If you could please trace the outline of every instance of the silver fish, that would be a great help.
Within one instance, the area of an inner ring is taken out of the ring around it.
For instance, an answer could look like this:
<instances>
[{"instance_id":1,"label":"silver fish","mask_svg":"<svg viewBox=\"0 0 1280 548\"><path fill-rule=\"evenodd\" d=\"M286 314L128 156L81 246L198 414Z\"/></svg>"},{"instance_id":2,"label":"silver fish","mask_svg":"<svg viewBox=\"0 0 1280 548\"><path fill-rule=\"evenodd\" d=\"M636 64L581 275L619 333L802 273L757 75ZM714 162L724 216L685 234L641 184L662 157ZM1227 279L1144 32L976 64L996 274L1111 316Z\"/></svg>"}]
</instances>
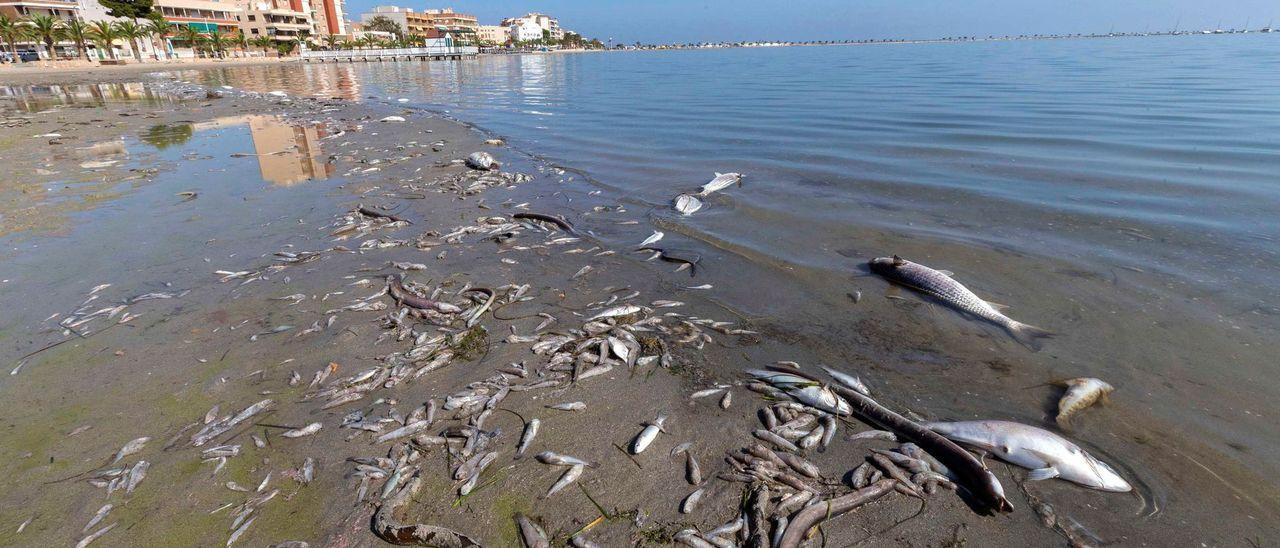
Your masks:
<instances>
[{"instance_id":1,"label":"silver fish","mask_svg":"<svg viewBox=\"0 0 1280 548\"><path fill-rule=\"evenodd\" d=\"M581 465L594 468L595 464L576 457L560 454L549 451L545 451L534 456L538 461L550 465L557 465L566 466Z\"/></svg>"},{"instance_id":2,"label":"silver fish","mask_svg":"<svg viewBox=\"0 0 1280 548\"><path fill-rule=\"evenodd\" d=\"M548 491L544 496L545 499L577 480L584 470L584 465L577 464L571 466L561 477Z\"/></svg>"},{"instance_id":3,"label":"silver fish","mask_svg":"<svg viewBox=\"0 0 1280 548\"><path fill-rule=\"evenodd\" d=\"M474 152L465 159L465 164L472 169L481 170L492 170L500 168L500 163L496 161L492 155L487 152Z\"/></svg>"},{"instance_id":4,"label":"silver fish","mask_svg":"<svg viewBox=\"0 0 1280 548\"><path fill-rule=\"evenodd\" d=\"M550 548L550 543L543 529L522 514L517 512L514 517L517 523L525 548Z\"/></svg>"},{"instance_id":5,"label":"silver fish","mask_svg":"<svg viewBox=\"0 0 1280 548\"><path fill-rule=\"evenodd\" d=\"M636 305L621 305L607 309L587 319L587 321L591 321L599 319L630 315L645 310L641 307Z\"/></svg>"},{"instance_id":6,"label":"silver fish","mask_svg":"<svg viewBox=\"0 0 1280 548\"><path fill-rule=\"evenodd\" d=\"M943 272L894 256L871 259L869 264L871 271L899 284L934 297L952 308L974 316L1003 328L1018 342L1034 349L1039 347L1038 339L1051 337L1052 333L1034 326L1015 321L998 311L994 306L978 297L970 290Z\"/></svg>"},{"instance_id":7,"label":"silver fish","mask_svg":"<svg viewBox=\"0 0 1280 548\"><path fill-rule=\"evenodd\" d=\"M1056 383L1067 387L1067 391L1059 402L1058 413L1056 420L1060 427L1064 429L1069 429L1071 416L1099 401L1106 402L1109 394L1115 390L1113 386L1097 378L1075 378Z\"/></svg>"},{"instance_id":8,"label":"silver fish","mask_svg":"<svg viewBox=\"0 0 1280 548\"><path fill-rule=\"evenodd\" d=\"M702 201L695 195L687 194L681 194L674 199L673 206L677 211L683 215L689 215L701 209L703 205Z\"/></svg>"},{"instance_id":9,"label":"silver fish","mask_svg":"<svg viewBox=\"0 0 1280 548\"><path fill-rule=\"evenodd\" d=\"M108 513L113 509L113 505L109 503L103 506L96 512L94 516L82 529L82 533L86 533L92 528L104 519Z\"/></svg>"},{"instance_id":10,"label":"silver fish","mask_svg":"<svg viewBox=\"0 0 1280 548\"><path fill-rule=\"evenodd\" d=\"M118 525L118 521L117 523L113 523L83 538L76 544L76 548L83 548L87 546L95 540L108 532Z\"/></svg>"},{"instance_id":11,"label":"silver fish","mask_svg":"<svg viewBox=\"0 0 1280 548\"><path fill-rule=\"evenodd\" d=\"M699 501L705 489L699 488L687 496L682 502L679 509L680 512L686 514L691 513Z\"/></svg>"},{"instance_id":12,"label":"silver fish","mask_svg":"<svg viewBox=\"0 0 1280 548\"><path fill-rule=\"evenodd\" d=\"M821 385L809 378L782 372L763 370L747 370L746 373L770 384L784 391L790 396L799 402L819 410L843 416L848 416L853 412L848 402L834 392L830 387Z\"/></svg>"},{"instance_id":13,"label":"silver fish","mask_svg":"<svg viewBox=\"0 0 1280 548\"><path fill-rule=\"evenodd\" d=\"M870 391L863 381L857 376L847 374L837 370L825 366L821 366L824 371L840 384L864 395L871 396Z\"/></svg>"},{"instance_id":14,"label":"silver fish","mask_svg":"<svg viewBox=\"0 0 1280 548\"><path fill-rule=\"evenodd\" d=\"M655 230L652 235L651 235L639 244L638 247L644 247L657 242L661 240L665 235L662 231Z\"/></svg>"},{"instance_id":15,"label":"silver fish","mask_svg":"<svg viewBox=\"0 0 1280 548\"><path fill-rule=\"evenodd\" d=\"M297 438L311 435L319 431L323 425L318 422L314 422L302 428L287 431L281 434L283 437L290 438Z\"/></svg>"},{"instance_id":16,"label":"silver fish","mask_svg":"<svg viewBox=\"0 0 1280 548\"><path fill-rule=\"evenodd\" d=\"M741 184L741 174L735 173L719 173L717 172L712 180L702 186L698 195L705 196L728 187L734 184Z\"/></svg>"},{"instance_id":17,"label":"silver fish","mask_svg":"<svg viewBox=\"0 0 1280 548\"><path fill-rule=\"evenodd\" d=\"M129 441L115 454L112 465L126 457L142 450L145 445L151 438L147 437L142 437Z\"/></svg>"},{"instance_id":18,"label":"silver fish","mask_svg":"<svg viewBox=\"0 0 1280 548\"><path fill-rule=\"evenodd\" d=\"M987 421L929 422L921 425L957 442L988 451L1000 459L1031 470L1028 479L1036 481L1058 477L1094 489L1117 492L1129 492L1132 486L1110 466L1094 457L1072 442L1047 430L1014 422L989 420Z\"/></svg>"},{"instance_id":19,"label":"silver fish","mask_svg":"<svg viewBox=\"0 0 1280 548\"><path fill-rule=\"evenodd\" d=\"M540 425L540 419L534 418L529 420L525 427L516 452L516 458L520 458L524 453L537 435Z\"/></svg>"},{"instance_id":20,"label":"silver fish","mask_svg":"<svg viewBox=\"0 0 1280 548\"><path fill-rule=\"evenodd\" d=\"M645 450L656 438L658 433L663 430L664 423L668 416L664 413L660 413L654 420L648 423L645 427L634 439L631 445L630 452L633 454L639 454Z\"/></svg>"},{"instance_id":21,"label":"silver fish","mask_svg":"<svg viewBox=\"0 0 1280 548\"><path fill-rule=\"evenodd\" d=\"M546 406L547 408L568 411L580 411L586 409L586 404L582 402L569 402Z\"/></svg>"}]
</instances>

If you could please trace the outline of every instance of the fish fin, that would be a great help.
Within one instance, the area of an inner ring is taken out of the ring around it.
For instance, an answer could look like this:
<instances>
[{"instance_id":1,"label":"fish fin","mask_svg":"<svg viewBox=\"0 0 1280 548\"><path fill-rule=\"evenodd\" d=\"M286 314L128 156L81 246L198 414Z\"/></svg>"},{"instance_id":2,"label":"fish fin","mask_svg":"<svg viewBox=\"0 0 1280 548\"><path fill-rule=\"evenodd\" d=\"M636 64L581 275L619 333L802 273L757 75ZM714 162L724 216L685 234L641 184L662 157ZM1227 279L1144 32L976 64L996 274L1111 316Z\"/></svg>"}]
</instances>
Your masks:
<instances>
[{"instance_id":1,"label":"fish fin","mask_svg":"<svg viewBox=\"0 0 1280 548\"><path fill-rule=\"evenodd\" d=\"M1040 481L1055 478L1060 475L1056 467L1050 465L1049 467L1031 470L1028 475L1027 479L1030 481Z\"/></svg>"},{"instance_id":2,"label":"fish fin","mask_svg":"<svg viewBox=\"0 0 1280 548\"><path fill-rule=\"evenodd\" d=\"M1007 305L992 301L983 299L985 303L998 311L1008 310L1010 307Z\"/></svg>"},{"instance_id":3,"label":"fish fin","mask_svg":"<svg viewBox=\"0 0 1280 548\"><path fill-rule=\"evenodd\" d=\"M1034 351L1039 351L1042 347L1042 339L1055 337L1054 333L1028 324L1012 321L1006 328L1010 335L1019 343Z\"/></svg>"},{"instance_id":4,"label":"fish fin","mask_svg":"<svg viewBox=\"0 0 1280 548\"><path fill-rule=\"evenodd\" d=\"M954 277L954 272L947 270L938 270L938 272L948 277Z\"/></svg>"}]
</instances>

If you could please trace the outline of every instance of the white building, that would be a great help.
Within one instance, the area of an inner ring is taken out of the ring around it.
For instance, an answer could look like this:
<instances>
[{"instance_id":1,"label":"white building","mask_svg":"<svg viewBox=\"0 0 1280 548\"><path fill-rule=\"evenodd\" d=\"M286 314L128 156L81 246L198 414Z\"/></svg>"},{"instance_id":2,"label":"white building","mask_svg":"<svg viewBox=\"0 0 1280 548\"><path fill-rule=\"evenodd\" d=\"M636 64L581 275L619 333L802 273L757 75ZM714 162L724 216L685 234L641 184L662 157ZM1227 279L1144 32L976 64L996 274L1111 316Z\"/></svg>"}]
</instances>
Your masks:
<instances>
[{"instance_id":1,"label":"white building","mask_svg":"<svg viewBox=\"0 0 1280 548\"><path fill-rule=\"evenodd\" d=\"M509 26L511 39L516 42L523 42L543 39L543 28L532 21L528 20L520 20Z\"/></svg>"},{"instance_id":2,"label":"white building","mask_svg":"<svg viewBox=\"0 0 1280 548\"><path fill-rule=\"evenodd\" d=\"M534 12L520 17L503 19L502 26L510 27L512 38L518 41L536 40L543 38L543 31L546 30L552 40L561 40L565 32L560 28L558 20L547 15ZM536 37L534 30L536 26Z\"/></svg>"}]
</instances>

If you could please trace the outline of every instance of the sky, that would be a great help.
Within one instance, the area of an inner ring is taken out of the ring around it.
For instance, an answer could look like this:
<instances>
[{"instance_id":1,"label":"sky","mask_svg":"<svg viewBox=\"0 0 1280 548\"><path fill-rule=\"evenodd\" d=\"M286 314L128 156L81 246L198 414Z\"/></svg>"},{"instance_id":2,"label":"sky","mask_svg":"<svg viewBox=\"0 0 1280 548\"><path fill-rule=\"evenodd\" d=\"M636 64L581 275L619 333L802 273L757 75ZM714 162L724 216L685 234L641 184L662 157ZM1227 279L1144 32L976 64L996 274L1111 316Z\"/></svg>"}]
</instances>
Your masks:
<instances>
[{"instance_id":1,"label":"sky","mask_svg":"<svg viewBox=\"0 0 1280 548\"><path fill-rule=\"evenodd\" d=\"M399 5L417 10L446 7L478 16L481 24L496 24L503 18L536 11L558 18L563 28L603 40L611 38L617 43L672 43L759 40L791 40L796 41L877 38L929 38L965 35L980 36L1014 34L1087 33L1179 29L1236 28L1259 28L1273 22L1280 25L1280 0L794 0L789 2L754 0L427 0L347 0L348 19L359 21L359 15L377 5Z\"/></svg>"}]
</instances>

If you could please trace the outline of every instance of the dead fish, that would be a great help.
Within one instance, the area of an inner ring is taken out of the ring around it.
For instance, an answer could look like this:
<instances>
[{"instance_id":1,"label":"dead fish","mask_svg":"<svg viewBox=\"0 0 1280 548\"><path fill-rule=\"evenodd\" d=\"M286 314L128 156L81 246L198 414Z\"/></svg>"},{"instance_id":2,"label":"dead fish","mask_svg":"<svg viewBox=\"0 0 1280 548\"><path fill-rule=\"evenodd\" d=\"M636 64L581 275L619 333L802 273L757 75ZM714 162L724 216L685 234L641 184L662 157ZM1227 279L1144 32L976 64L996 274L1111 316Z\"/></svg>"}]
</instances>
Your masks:
<instances>
[{"instance_id":1,"label":"dead fish","mask_svg":"<svg viewBox=\"0 0 1280 548\"><path fill-rule=\"evenodd\" d=\"M561 477L548 491L543 498L547 498L577 480L584 470L584 465L580 464L576 464L571 466Z\"/></svg>"},{"instance_id":2,"label":"dead fish","mask_svg":"<svg viewBox=\"0 0 1280 548\"><path fill-rule=\"evenodd\" d=\"M835 380L839 383L862 394L869 396L871 395L869 389L859 377L847 374L822 365L822 369Z\"/></svg>"},{"instance_id":3,"label":"dead fish","mask_svg":"<svg viewBox=\"0 0 1280 548\"><path fill-rule=\"evenodd\" d=\"M718 386L720 387L715 387L698 391L690 395L690 399L696 399L700 398L714 395L718 394L727 390L727 386Z\"/></svg>"},{"instance_id":4,"label":"dead fish","mask_svg":"<svg viewBox=\"0 0 1280 548\"><path fill-rule=\"evenodd\" d=\"M786 451L795 453L799 452L799 447L782 437L774 433L767 430L758 429L752 432L754 437L772 444Z\"/></svg>"},{"instance_id":5,"label":"dead fish","mask_svg":"<svg viewBox=\"0 0 1280 548\"><path fill-rule=\"evenodd\" d=\"M568 411L580 411L586 409L586 404L582 402L567 402L569 403L564 403L546 406L547 408Z\"/></svg>"},{"instance_id":6,"label":"dead fish","mask_svg":"<svg viewBox=\"0 0 1280 548\"><path fill-rule=\"evenodd\" d=\"M126 493L131 493L141 482L145 477L149 466L149 462L142 460L136 463L130 470L126 481L125 488Z\"/></svg>"},{"instance_id":7,"label":"dead fish","mask_svg":"<svg viewBox=\"0 0 1280 548\"><path fill-rule=\"evenodd\" d=\"M473 153L466 158L465 163L467 166L473 169L486 171L499 169L501 165L490 153L481 151Z\"/></svg>"},{"instance_id":8,"label":"dead fish","mask_svg":"<svg viewBox=\"0 0 1280 548\"><path fill-rule=\"evenodd\" d=\"M920 423L924 426L954 441L987 451L1004 461L1032 470L1027 479L1037 481L1058 477L1094 489L1117 492L1129 492L1132 486L1110 466L1094 457L1069 440L1041 428L1007 421L988 420L984 421L938 422Z\"/></svg>"},{"instance_id":9,"label":"dead fish","mask_svg":"<svg viewBox=\"0 0 1280 548\"><path fill-rule=\"evenodd\" d=\"M571 279L577 279L585 275L591 271L594 267L587 265L583 267L572 276Z\"/></svg>"},{"instance_id":10,"label":"dead fish","mask_svg":"<svg viewBox=\"0 0 1280 548\"><path fill-rule=\"evenodd\" d=\"M742 176L737 173L719 173L717 172L712 180L702 186L698 195L705 196L728 187L736 183L740 185Z\"/></svg>"},{"instance_id":11,"label":"dead fish","mask_svg":"<svg viewBox=\"0 0 1280 548\"><path fill-rule=\"evenodd\" d=\"M851 440L870 439L897 442L897 437L893 432L881 430L867 430L850 435L846 439Z\"/></svg>"},{"instance_id":12,"label":"dead fish","mask_svg":"<svg viewBox=\"0 0 1280 548\"><path fill-rule=\"evenodd\" d=\"M869 264L871 271L893 282L926 294L936 298L948 306L986 321L1005 329L1019 343L1034 349L1039 348L1039 339L1051 337L1054 335L1043 329L1016 321L999 312L994 306L978 297L970 290L943 272L905 260L895 255L891 257L884 257L872 259Z\"/></svg>"},{"instance_id":13,"label":"dead fish","mask_svg":"<svg viewBox=\"0 0 1280 548\"><path fill-rule=\"evenodd\" d=\"M524 453L537 435L540 425L540 419L534 418L529 420L526 424L519 443L516 453L516 458L520 458Z\"/></svg>"},{"instance_id":14,"label":"dead fish","mask_svg":"<svg viewBox=\"0 0 1280 548\"><path fill-rule=\"evenodd\" d=\"M119 522L113 523L83 538L76 544L76 548L83 548L87 546L95 540L99 538L117 526Z\"/></svg>"},{"instance_id":15,"label":"dead fish","mask_svg":"<svg viewBox=\"0 0 1280 548\"><path fill-rule=\"evenodd\" d=\"M852 413L852 409L847 401L838 395L828 386L822 385L811 378L785 372L766 370L747 370L746 373L770 384L782 390L797 401L801 403L822 411L846 417Z\"/></svg>"},{"instance_id":16,"label":"dead fish","mask_svg":"<svg viewBox=\"0 0 1280 548\"><path fill-rule=\"evenodd\" d=\"M268 331L263 332L252 335L249 340L254 341L258 340L259 337L267 335L276 334L291 330L295 326L287 325L282 325L274 328Z\"/></svg>"},{"instance_id":17,"label":"dead fish","mask_svg":"<svg viewBox=\"0 0 1280 548\"><path fill-rule=\"evenodd\" d=\"M414 435L426 429L431 423L425 420L418 420L396 429L381 435L376 439L376 443L382 443L393 440Z\"/></svg>"},{"instance_id":18,"label":"dead fish","mask_svg":"<svg viewBox=\"0 0 1280 548\"><path fill-rule=\"evenodd\" d=\"M534 523L522 513L517 513L514 517L518 526L525 548L550 548L550 543L541 527Z\"/></svg>"},{"instance_id":19,"label":"dead fish","mask_svg":"<svg viewBox=\"0 0 1280 548\"><path fill-rule=\"evenodd\" d=\"M666 262L679 263L681 265L676 272L689 268L691 277L696 275L696 272L702 257L699 253L689 250L672 248L642 247L636 251L651 251L656 253L656 257Z\"/></svg>"},{"instance_id":20,"label":"dead fish","mask_svg":"<svg viewBox=\"0 0 1280 548\"><path fill-rule=\"evenodd\" d=\"M103 506L96 512L94 516L82 529L82 534L87 532L101 521L112 510L113 505L109 503Z\"/></svg>"},{"instance_id":21,"label":"dead fish","mask_svg":"<svg viewBox=\"0 0 1280 548\"><path fill-rule=\"evenodd\" d=\"M651 235L639 244L638 247L644 247L657 242L663 238L665 234L661 231L655 230L652 235Z\"/></svg>"},{"instance_id":22,"label":"dead fish","mask_svg":"<svg viewBox=\"0 0 1280 548\"><path fill-rule=\"evenodd\" d=\"M591 321L600 319L631 315L645 310L641 306L627 304L613 307L605 310L587 319L587 321Z\"/></svg>"},{"instance_id":23,"label":"dead fish","mask_svg":"<svg viewBox=\"0 0 1280 548\"><path fill-rule=\"evenodd\" d=\"M686 480L692 485L698 485L702 483L702 475L700 466L696 459L693 455L691 451L686 451Z\"/></svg>"},{"instance_id":24,"label":"dead fish","mask_svg":"<svg viewBox=\"0 0 1280 548\"><path fill-rule=\"evenodd\" d=\"M1080 411L1099 401L1106 403L1109 394L1115 390L1113 386L1097 378L1072 378L1055 384L1067 387L1067 391L1061 399L1058 406L1059 411L1056 420L1060 427L1064 429L1070 429L1070 418Z\"/></svg>"},{"instance_id":25,"label":"dead fish","mask_svg":"<svg viewBox=\"0 0 1280 548\"><path fill-rule=\"evenodd\" d=\"M646 424L645 428L635 437L631 445L630 452L633 454L639 454L645 450L656 438L658 433L663 430L664 424L668 416L664 413L659 413L654 420Z\"/></svg>"},{"instance_id":26,"label":"dead fish","mask_svg":"<svg viewBox=\"0 0 1280 548\"><path fill-rule=\"evenodd\" d=\"M682 502L679 509L680 513L688 514L692 512L702 496L704 489L699 488L687 496Z\"/></svg>"},{"instance_id":27,"label":"dead fish","mask_svg":"<svg viewBox=\"0 0 1280 548\"><path fill-rule=\"evenodd\" d=\"M311 435L319 431L323 425L319 422L314 422L304 427L287 431L281 434L283 437L290 438L297 438Z\"/></svg>"},{"instance_id":28,"label":"dead fish","mask_svg":"<svg viewBox=\"0 0 1280 548\"><path fill-rule=\"evenodd\" d=\"M545 451L536 455L535 459L545 464L551 465L566 466L581 465L589 467L595 467L594 463L575 457L564 455L549 451Z\"/></svg>"},{"instance_id":29,"label":"dead fish","mask_svg":"<svg viewBox=\"0 0 1280 548\"><path fill-rule=\"evenodd\" d=\"M673 206L677 211L683 215L689 215L701 209L703 205L702 201L695 195L687 194L681 194L676 197L673 202Z\"/></svg>"},{"instance_id":30,"label":"dead fish","mask_svg":"<svg viewBox=\"0 0 1280 548\"><path fill-rule=\"evenodd\" d=\"M130 441L123 446L115 455L111 463L114 464L126 457L142 450L146 443L152 438L146 437L141 437Z\"/></svg>"}]
</instances>

